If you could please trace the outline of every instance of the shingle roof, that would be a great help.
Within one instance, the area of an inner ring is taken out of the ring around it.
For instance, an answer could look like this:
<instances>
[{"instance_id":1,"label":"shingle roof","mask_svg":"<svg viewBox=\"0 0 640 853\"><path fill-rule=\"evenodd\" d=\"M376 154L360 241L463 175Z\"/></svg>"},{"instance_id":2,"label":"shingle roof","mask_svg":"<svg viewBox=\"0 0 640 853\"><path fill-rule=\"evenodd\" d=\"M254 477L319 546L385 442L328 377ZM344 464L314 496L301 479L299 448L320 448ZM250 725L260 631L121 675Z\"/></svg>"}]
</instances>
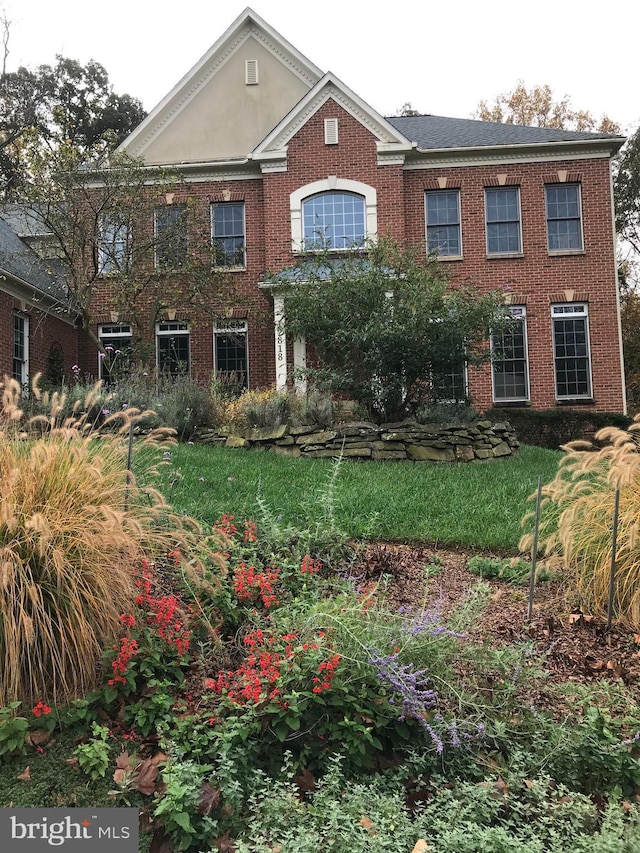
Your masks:
<instances>
[{"instance_id":1,"label":"shingle roof","mask_svg":"<svg viewBox=\"0 0 640 853\"><path fill-rule=\"evenodd\" d=\"M25 241L21 239L2 217L0 217L0 273L5 272L17 279L27 283L41 293L45 294L59 302L65 304L69 302L68 293L58 268L60 264L43 260Z\"/></svg>"},{"instance_id":2,"label":"shingle roof","mask_svg":"<svg viewBox=\"0 0 640 853\"><path fill-rule=\"evenodd\" d=\"M507 146L579 141L611 140L612 144L623 144L620 136L610 134L572 131L507 124L469 119L461 119L430 115L387 117L387 121L411 141L417 143L418 149L423 150L470 148L502 145Z\"/></svg>"}]
</instances>

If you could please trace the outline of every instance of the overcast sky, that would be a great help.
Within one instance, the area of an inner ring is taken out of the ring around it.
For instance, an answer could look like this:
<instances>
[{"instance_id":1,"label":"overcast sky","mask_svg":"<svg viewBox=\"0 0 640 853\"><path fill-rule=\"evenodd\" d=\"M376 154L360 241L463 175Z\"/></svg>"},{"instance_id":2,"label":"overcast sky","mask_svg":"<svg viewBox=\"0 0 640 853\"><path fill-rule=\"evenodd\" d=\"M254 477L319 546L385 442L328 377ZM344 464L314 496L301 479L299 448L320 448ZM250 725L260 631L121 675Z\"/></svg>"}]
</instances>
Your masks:
<instances>
[{"instance_id":1,"label":"overcast sky","mask_svg":"<svg viewBox=\"0 0 640 853\"><path fill-rule=\"evenodd\" d=\"M313 3L287 0L254 0L252 9L324 71L331 71L381 114L395 114L406 101L423 113L469 118L480 101L512 89L520 78L527 86L548 82L557 96L570 95L573 106L612 117L628 133L640 125L640 72L638 54L640 35L640 0L618 0L607 3L584 0L484 0L317 0ZM93 58L105 66L116 91L139 97L148 111L154 107L247 6L243 0L111 0L97 4L85 0L0 0L11 22L9 68L53 62L57 53L85 62Z\"/></svg>"}]
</instances>

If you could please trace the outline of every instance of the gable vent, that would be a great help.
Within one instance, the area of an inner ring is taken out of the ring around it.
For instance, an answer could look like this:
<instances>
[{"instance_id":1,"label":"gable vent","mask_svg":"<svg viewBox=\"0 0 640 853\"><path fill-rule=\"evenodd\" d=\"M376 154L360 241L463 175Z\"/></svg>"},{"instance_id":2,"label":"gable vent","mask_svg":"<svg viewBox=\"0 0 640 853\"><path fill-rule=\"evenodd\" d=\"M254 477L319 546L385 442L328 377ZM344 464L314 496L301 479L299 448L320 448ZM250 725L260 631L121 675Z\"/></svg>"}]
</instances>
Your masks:
<instances>
[{"instance_id":1,"label":"gable vent","mask_svg":"<svg viewBox=\"0 0 640 853\"><path fill-rule=\"evenodd\" d=\"M245 81L246 85L257 85L259 81L258 74L258 59L245 60Z\"/></svg>"},{"instance_id":2,"label":"gable vent","mask_svg":"<svg viewBox=\"0 0 640 853\"><path fill-rule=\"evenodd\" d=\"M338 118L329 118L324 120L324 127L325 145L333 145L338 144Z\"/></svg>"}]
</instances>

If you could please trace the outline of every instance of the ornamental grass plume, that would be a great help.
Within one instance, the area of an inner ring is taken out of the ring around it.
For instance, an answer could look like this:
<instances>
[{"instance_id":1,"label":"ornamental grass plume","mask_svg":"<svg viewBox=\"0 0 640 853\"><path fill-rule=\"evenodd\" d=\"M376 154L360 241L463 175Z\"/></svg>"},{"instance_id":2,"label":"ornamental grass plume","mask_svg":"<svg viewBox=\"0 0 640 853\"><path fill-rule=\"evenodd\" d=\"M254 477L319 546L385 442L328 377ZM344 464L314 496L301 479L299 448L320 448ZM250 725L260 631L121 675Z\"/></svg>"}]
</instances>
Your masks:
<instances>
[{"instance_id":1,"label":"ornamental grass plume","mask_svg":"<svg viewBox=\"0 0 640 853\"><path fill-rule=\"evenodd\" d=\"M40 696L59 705L85 693L95 683L101 651L113 643L120 631L120 614L130 611L137 595L136 579L143 561L177 546L188 555L201 540L196 522L174 516L158 492L141 486L127 468L127 439L132 424L149 413L130 408L107 419L97 431L78 405L73 416L63 415L64 395L41 395L35 379L33 393L48 413L26 420L21 410L22 392L18 383L5 377L0 390L0 707L18 699L30 705ZM171 431L160 429L139 440L152 447L171 440ZM90 412L97 385L83 403L84 412ZM200 567L196 561L185 567L197 575Z\"/></svg>"},{"instance_id":2,"label":"ornamental grass plume","mask_svg":"<svg viewBox=\"0 0 640 853\"><path fill-rule=\"evenodd\" d=\"M563 448L566 452L553 481L544 486L540 532L540 551L554 560L560 560L573 577L584 610L600 617L606 617L612 550L612 531L615 490L620 489L614 601L614 613L617 620L638 630L640 624L640 414L627 431L608 426L596 433L597 442L605 442L604 446L596 447L585 441L571 442ZM531 549L532 537L529 533L521 539L520 548L524 551ZM530 524L533 512L523 518L523 524Z\"/></svg>"}]
</instances>

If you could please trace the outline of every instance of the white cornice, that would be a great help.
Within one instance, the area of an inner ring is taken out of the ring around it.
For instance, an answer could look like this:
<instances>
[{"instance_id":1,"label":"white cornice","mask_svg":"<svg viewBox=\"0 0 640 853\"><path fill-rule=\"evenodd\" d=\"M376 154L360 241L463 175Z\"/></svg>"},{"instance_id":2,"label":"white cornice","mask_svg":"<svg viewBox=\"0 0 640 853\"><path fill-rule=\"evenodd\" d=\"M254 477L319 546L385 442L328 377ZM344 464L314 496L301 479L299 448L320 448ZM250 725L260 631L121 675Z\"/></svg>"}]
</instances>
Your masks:
<instances>
[{"instance_id":1,"label":"white cornice","mask_svg":"<svg viewBox=\"0 0 640 853\"><path fill-rule=\"evenodd\" d=\"M255 38L283 64L310 88L322 77L322 71L305 57L252 10L247 8L205 54L151 112L146 118L121 144L118 149L134 156L140 156L157 133L178 115L207 81L215 75L237 49L250 37Z\"/></svg>"},{"instance_id":2,"label":"white cornice","mask_svg":"<svg viewBox=\"0 0 640 853\"><path fill-rule=\"evenodd\" d=\"M586 145L574 142L562 143L542 143L526 146L490 146L478 148L438 149L416 152L405 164L405 171L417 170L440 169L444 167L484 166L506 163L551 162L561 160L579 160L599 158L611 158L610 147L591 141Z\"/></svg>"}]
</instances>

